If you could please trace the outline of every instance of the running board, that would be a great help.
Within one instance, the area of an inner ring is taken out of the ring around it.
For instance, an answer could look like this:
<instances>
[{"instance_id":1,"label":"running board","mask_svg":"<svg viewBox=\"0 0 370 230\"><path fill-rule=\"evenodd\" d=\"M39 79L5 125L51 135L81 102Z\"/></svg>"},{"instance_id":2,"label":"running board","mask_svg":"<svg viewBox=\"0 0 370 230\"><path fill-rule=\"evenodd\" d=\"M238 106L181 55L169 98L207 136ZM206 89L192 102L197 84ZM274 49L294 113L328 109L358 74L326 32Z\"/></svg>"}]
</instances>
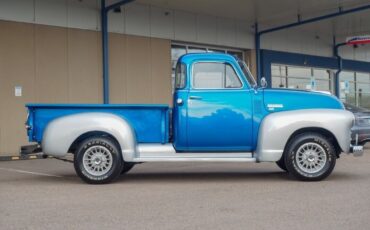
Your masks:
<instances>
[{"instance_id":1,"label":"running board","mask_svg":"<svg viewBox=\"0 0 370 230\"><path fill-rule=\"evenodd\" d=\"M192 153L185 152L181 152L177 153L171 144L164 144L166 145L158 144L139 144L137 150L138 154L133 160L133 162L256 162L256 158L253 157L253 153L249 152L190 152Z\"/></svg>"},{"instance_id":2,"label":"running board","mask_svg":"<svg viewBox=\"0 0 370 230\"><path fill-rule=\"evenodd\" d=\"M172 158L168 157L155 157L151 158L147 157L142 157L144 158L136 158L132 161L135 162L141 162L139 163L147 162L253 162L253 163L257 162L255 158L211 158L195 157L197 158L176 157Z\"/></svg>"}]
</instances>

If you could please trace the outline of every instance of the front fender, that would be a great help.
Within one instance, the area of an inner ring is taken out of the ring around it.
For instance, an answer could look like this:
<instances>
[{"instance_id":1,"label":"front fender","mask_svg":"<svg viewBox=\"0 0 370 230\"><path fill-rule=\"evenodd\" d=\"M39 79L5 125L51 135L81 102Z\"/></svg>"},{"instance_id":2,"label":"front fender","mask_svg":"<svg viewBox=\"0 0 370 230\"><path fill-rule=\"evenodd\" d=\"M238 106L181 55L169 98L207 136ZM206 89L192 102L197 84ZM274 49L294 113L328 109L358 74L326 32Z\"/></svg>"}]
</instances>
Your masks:
<instances>
[{"instance_id":1,"label":"front fender","mask_svg":"<svg viewBox=\"0 0 370 230\"><path fill-rule=\"evenodd\" d=\"M350 151L351 133L351 127L353 126L354 116L352 113L344 110L330 109L310 109L306 110L297 110L273 113L265 117L260 126L258 138L258 143L256 153L257 160L261 162L268 161L278 161L282 155L287 142L293 133L301 129L308 128L319 128L327 130L334 135L342 151L347 153Z\"/></svg>"},{"instance_id":2,"label":"front fender","mask_svg":"<svg viewBox=\"0 0 370 230\"><path fill-rule=\"evenodd\" d=\"M130 161L134 158L136 151L136 140L134 131L127 121L115 115L107 113L82 113L78 114L65 116L54 120L48 124L43 135L42 145L43 152L48 155L60 157L66 155L73 142L82 135L87 133L97 131L109 134L117 140L121 148L123 157L126 161Z\"/></svg>"}]
</instances>

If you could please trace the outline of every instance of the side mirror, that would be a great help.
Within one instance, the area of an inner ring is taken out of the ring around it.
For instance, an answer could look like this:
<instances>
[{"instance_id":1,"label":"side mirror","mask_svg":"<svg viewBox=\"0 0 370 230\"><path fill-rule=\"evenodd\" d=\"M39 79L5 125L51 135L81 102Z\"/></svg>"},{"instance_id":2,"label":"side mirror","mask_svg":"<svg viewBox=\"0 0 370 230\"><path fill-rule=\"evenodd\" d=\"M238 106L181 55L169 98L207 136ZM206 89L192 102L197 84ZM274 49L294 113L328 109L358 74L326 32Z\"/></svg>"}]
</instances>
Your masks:
<instances>
[{"instance_id":1,"label":"side mirror","mask_svg":"<svg viewBox=\"0 0 370 230\"><path fill-rule=\"evenodd\" d=\"M267 82L265 77L262 77L260 81L260 85L262 88L266 88L267 86Z\"/></svg>"}]
</instances>

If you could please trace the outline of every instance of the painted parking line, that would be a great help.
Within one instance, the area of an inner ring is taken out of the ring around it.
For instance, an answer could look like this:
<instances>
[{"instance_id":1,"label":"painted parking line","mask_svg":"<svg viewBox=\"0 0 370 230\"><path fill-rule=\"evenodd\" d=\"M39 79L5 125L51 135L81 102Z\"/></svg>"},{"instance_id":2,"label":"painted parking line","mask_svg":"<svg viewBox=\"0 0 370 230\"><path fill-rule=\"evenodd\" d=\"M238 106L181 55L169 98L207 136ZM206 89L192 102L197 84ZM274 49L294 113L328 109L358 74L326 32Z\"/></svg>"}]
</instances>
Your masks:
<instances>
[{"instance_id":1,"label":"painted parking line","mask_svg":"<svg viewBox=\"0 0 370 230\"><path fill-rule=\"evenodd\" d=\"M35 172L20 170L7 168L1 168L0 166L0 170L8 171L10 172L14 172L26 174L37 175L41 176L56 177L60 178L64 176L55 175L51 174L47 174L43 173Z\"/></svg>"}]
</instances>

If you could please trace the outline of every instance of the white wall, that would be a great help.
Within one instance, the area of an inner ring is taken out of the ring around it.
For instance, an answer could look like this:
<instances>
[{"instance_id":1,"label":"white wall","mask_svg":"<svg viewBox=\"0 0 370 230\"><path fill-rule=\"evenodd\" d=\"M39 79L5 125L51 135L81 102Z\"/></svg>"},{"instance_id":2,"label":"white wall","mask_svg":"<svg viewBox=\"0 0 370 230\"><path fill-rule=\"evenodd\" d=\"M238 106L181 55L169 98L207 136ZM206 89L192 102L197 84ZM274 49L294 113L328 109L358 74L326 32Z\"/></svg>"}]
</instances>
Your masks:
<instances>
[{"instance_id":1,"label":"white wall","mask_svg":"<svg viewBox=\"0 0 370 230\"><path fill-rule=\"evenodd\" d=\"M281 31L263 35L261 41L261 46L266 49L274 50L278 50L288 52L300 53L312 55L323 56L331 57L333 55L332 48L332 38L327 36L318 36L302 31L298 29L289 29Z\"/></svg>"},{"instance_id":2,"label":"white wall","mask_svg":"<svg viewBox=\"0 0 370 230\"><path fill-rule=\"evenodd\" d=\"M174 40L201 43L244 48L252 48L254 44L252 30L244 29L250 27L249 23L236 20L204 15L198 15L194 13L161 8L136 3L132 3L122 8L122 13L109 13L109 31L119 33L152 37L163 38ZM100 30L100 15L98 9L100 6L100 0L37 0L33 1L27 0L0 0L0 19L7 20L65 27L93 30Z\"/></svg>"},{"instance_id":3,"label":"white wall","mask_svg":"<svg viewBox=\"0 0 370 230\"><path fill-rule=\"evenodd\" d=\"M250 49L254 49L254 30L252 27L253 22L248 22L237 20L206 15L201 15L195 13L163 8L135 3L130 3L122 9L122 13L109 13L109 31L117 33L162 38L173 40ZM99 12L100 0L33 0L0 0L0 19L57 26L93 30L100 30L100 16ZM291 29L264 35L262 39L261 47L267 49L323 56L332 56L332 38L329 36L319 36L319 38L312 32L308 33L303 27L296 29ZM351 59L370 61L369 49L360 49L344 48L343 53L344 57ZM318 29L318 35L321 31Z\"/></svg>"},{"instance_id":4,"label":"white wall","mask_svg":"<svg viewBox=\"0 0 370 230\"><path fill-rule=\"evenodd\" d=\"M262 42L260 46L266 49L307 54L311 55L333 57L333 37L326 34L327 35L320 34L320 31L308 33L302 28L296 27L298 28L284 30L277 32L269 34L263 35L261 40ZM353 48L353 46L344 46L340 48L339 52L342 57L346 59L370 62L370 44L365 45L361 45L357 48ZM346 37L338 37L337 40L338 43L346 41Z\"/></svg>"},{"instance_id":5,"label":"white wall","mask_svg":"<svg viewBox=\"0 0 370 230\"><path fill-rule=\"evenodd\" d=\"M370 44L365 44L367 45L358 45L356 49L352 46L344 46L339 49L339 53L343 58L353 60L365 61L370 62ZM345 41L347 37L343 37L338 39L340 41Z\"/></svg>"}]
</instances>

